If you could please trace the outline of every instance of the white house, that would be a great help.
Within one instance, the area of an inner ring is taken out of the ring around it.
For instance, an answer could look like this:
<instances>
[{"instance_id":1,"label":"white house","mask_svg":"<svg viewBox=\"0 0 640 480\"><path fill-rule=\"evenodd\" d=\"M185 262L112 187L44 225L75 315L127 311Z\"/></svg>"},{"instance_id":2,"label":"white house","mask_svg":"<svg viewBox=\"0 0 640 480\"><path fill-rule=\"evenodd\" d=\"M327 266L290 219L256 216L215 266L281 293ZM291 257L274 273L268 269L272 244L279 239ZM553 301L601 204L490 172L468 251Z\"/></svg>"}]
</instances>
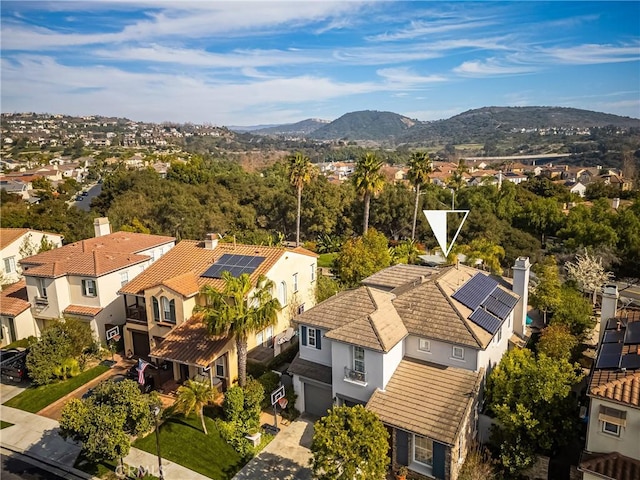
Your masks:
<instances>
[{"instance_id":1,"label":"white house","mask_svg":"<svg viewBox=\"0 0 640 480\"><path fill-rule=\"evenodd\" d=\"M289 368L298 397L296 408L321 417L334 405L366 404L369 409L376 412L392 433L391 453L394 466L405 465L415 472L430 477L455 480L471 439L475 437L477 409L486 375L500 360L512 340L525 336L528 275L530 266L527 258L520 258L514 268L514 294L505 280L463 265L435 268L410 265L397 265L381 271L364 280L361 287L340 293L296 317L300 338L300 352Z\"/></svg>"},{"instance_id":2,"label":"white house","mask_svg":"<svg viewBox=\"0 0 640 480\"><path fill-rule=\"evenodd\" d=\"M55 321L65 316L73 316L88 322L97 338L104 341L107 326L125 324L125 308L117 292L121 287L141 273L146 268L175 246L175 238L171 237L128 232L110 233L110 226L107 218L97 218L94 223L95 237L22 259L20 263L25 278L27 297L31 307L31 313L38 332L49 322Z\"/></svg>"},{"instance_id":3,"label":"white house","mask_svg":"<svg viewBox=\"0 0 640 480\"><path fill-rule=\"evenodd\" d=\"M22 258L35 254L44 246L47 248L59 248L62 244L63 235L45 232L24 228L0 228L0 256L2 260L0 267L0 276L3 284L14 283L22 278L20 265L19 263Z\"/></svg>"}]
</instances>

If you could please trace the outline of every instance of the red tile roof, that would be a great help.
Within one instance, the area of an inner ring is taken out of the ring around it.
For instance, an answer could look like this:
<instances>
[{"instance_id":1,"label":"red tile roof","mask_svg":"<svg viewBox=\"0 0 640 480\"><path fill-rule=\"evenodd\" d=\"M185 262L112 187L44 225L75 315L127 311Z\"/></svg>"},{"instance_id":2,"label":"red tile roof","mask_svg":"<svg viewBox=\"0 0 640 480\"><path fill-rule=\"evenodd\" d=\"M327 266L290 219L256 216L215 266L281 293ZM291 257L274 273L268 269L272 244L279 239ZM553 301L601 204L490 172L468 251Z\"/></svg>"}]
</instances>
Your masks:
<instances>
[{"instance_id":1,"label":"red tile roof","mask_svg":"<svg viewBox=\"0 0 640 480\"><path fill-rule=\"evenodd\" d=\"M591 473L596 475L602 478L616 480L637 480L640 476L640 460L635 459L622 455L617 452L603 454L588 454L583 456L579 468L580 471Z\"/></svg>"},{"instance_id":2,"label":"red tile roof","mask_svg":"<svg viewBox=\"0 0 640 480\"><path fill-rule=\"evenodd\" d=\"M16 316L30 308L30 304L28 299L25 280L20 281L8 286L0 293L0 314L8 316Z\"/></svg>"},{"instance_id":3,"label":"red tile roof","mask_svg":"<svg viewBox=\"0 0 640 480\"><path fill-rule=\"evenodd\" d=\"M12 243L18 239L29 231L29 229L23 228L0 228L0 248L4 248Z\"/></svg>"},{"instance_id":4,"label":"red tile roof","mask_svg":"<svg viewBox=\"0 0 640 480\"><path fill-rule=\"evenodd\" d=\"M63 313L69 315L95 316L99 314L103 309L99 307L93 307L78 305L69 305L64 309Z\"/></svg>"}]
</instances>

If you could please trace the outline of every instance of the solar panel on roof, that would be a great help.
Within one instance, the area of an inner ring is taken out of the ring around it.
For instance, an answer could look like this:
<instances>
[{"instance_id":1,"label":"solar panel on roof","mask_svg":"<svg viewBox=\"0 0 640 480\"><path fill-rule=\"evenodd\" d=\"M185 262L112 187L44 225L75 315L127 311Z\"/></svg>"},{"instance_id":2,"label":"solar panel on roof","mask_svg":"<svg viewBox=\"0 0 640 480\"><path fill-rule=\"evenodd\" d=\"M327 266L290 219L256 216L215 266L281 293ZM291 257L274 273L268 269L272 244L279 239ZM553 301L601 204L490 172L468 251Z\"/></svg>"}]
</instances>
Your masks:
<instances>
[{"instance_id":1,"label":"solar panel on roof","mask_svg":"<svg viewBox=\"0 0 640 480\"><path fill-rule=\"evenodd\" d=\"M210 278L222 278L222 272L227 271L234 277L238 277L244 273L251 274L258 268L267 257L260 257L244 255L228 254L224 254L200 276Z\"/></svg>"},{"instance_id":2,"label":"solar panel on roof","mask_svg":"<svg viewBox=\"0 0 640 480\"><path fill-rule=\"evenodd\" d=\"M510 307L510 308L514 308L518 301L518 299L501 289L497 287L492 293L491 296L494 297L502 303Z\"/></svg>"},{"instance_id":3,"label":"solar panel on roof","mask_svg":"<svg viewBox=\"0 0 640 480\"><path fill-rule=\"evenodd\" d=\"M611 355L615 354L620 355L622 354L623 344L621 343L607 343L609 344L604 344L602 345L600 353L606 355Z\"/></svg>"},{"instance_id":4,"label":"solar panel on roof","mask_svg":"<svg viewBox=\"0 0 640 480\"><path fill-rule=\"evenodd\" d=\"M630 369L640 369L640 354L626 354L621 357L620 367Z\"/></svg>"},{"instance_id":5,"label":"solar panel on roof","mask_svg":"<svg viewBox=\"0 0 640 480\"><path fill-rule=\"evenodd\" d=\"M507 318L512 308L496 299L492 294L480 305L496 316L504 321Z\"/></svg>"},{"instance_id":6,"label":"solar panel on roof","mask_svg":"<svg viewBox=\"0 0 640 480\"><path fill-rule=\"evenodd\" d=\"M618 320L616 318L612 318L607 321L606 330L613 330L617 329Z\"/></svg>"},{"instance_id":7,"label":"solar panel on roof","mask_svg":"<svg viewBox=\"0 0 640 480\"><path fill-rule=\"evenodd\" d=\"M483 308L479 307L470 315L469 319L482 328L493 335L497 332L500 327L502 323L501 320L485 310Z\"/></svg>"},{"instance_id":8,"label":"solar panel on roof","mask_svg":"<svg viewBox=\"0 0 640 480\"><path fill-rule=\"evenodd\" d=\"M478 273L459 288L452 296L452 297L466 306L471 310L475 310L487 297L495 288L498 284L496 281L489 277L482 274Z\"/></svg>"},{"instance_id":9,"label":"solar panel on roof","mask_svg":"<svg viewBox=\"0 0 640 480\"><path fill-rule=\"evenodd\" d=\"M606 330L603 337L603 343L617 343L622 342L622 341L624 337L624 331L610 330Z\"/></svg>"},{"instance_id":10,"label":"solar panel on roof","mask_svg":"<svg viewBox=\"0 0 640 480\"><path fill-rule=\"evenodd\" d=\"M628 344L640 344L640 322L631 322L627 325L623 343Z\"/></svg>"},{"instance_id":11,"label":"solar panel on roof","mask_svg":"<svg viewBox=\"0 0 640 480\"><path fill-rule=\"evenodd\" d=\"M605 355L601 354L598 358L596 364L596 369L614 369L618 368L620 363L621 359L619 355Z\"/></svg>"}]
</instances>

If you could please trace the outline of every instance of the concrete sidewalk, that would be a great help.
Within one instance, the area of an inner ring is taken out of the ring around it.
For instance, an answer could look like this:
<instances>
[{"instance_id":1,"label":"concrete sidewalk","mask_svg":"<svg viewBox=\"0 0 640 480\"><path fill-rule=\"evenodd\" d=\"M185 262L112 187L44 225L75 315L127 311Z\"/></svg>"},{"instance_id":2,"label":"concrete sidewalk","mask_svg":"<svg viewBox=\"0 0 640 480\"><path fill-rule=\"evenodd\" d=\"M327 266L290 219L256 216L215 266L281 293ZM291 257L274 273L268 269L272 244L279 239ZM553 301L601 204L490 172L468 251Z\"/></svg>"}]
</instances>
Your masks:
<instances>
[{"instance_id":1,"label":"concrete sidewalk","mask_svg":"<svg viewBox=\"0 0 640 480\"><path fill-rule=\"evenodd\" d=\"M0 419L14 425L0 430L0 445L8 450L26 455L62 470L70 472L77 477L89 479L95 478L73 467L80 452L80 446L71 441L65 441L59 434L59 425L57 421L38 415L2 405L0 409ZM135 448L131 448L130 453L125 457L124 462L134 467L142 467L147 471L158 476L158 457ZM208 477L164 459L162 461L164 476L165 480L206 480Z\"/></svg>"}]
</instances>

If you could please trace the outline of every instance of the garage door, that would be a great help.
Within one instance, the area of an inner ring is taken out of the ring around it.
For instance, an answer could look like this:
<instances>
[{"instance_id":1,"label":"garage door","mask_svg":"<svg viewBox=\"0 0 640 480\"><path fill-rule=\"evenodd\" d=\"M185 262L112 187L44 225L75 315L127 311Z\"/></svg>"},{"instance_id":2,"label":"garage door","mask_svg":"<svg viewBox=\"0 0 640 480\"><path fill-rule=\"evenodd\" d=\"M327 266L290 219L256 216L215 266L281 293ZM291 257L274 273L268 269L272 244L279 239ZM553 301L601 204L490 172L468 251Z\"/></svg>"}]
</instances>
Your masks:
<instances>
[{"instance_id":1,"label":"garage door","mask_svg":"<svg viewBox=\"0 0 640 480\"><path fill-rule=\"evenodd\" d=\"M134 349L134 355L140 357L147 357L150 351L149 338L146 333L135 332L131 332L132 336L132 340Z\"/></svg>"},{"instance_id":2,"label":"garage door","mask_svg":"<svg viewBox=\"0 0 640 480\"><path fill-rule=\"evenodd\" d=\"M305 412L322 417L327 415L327 412L333 405L331 388L325 388L311 384L305 382L304 387Z\"/></svg>"}]
</instances>

